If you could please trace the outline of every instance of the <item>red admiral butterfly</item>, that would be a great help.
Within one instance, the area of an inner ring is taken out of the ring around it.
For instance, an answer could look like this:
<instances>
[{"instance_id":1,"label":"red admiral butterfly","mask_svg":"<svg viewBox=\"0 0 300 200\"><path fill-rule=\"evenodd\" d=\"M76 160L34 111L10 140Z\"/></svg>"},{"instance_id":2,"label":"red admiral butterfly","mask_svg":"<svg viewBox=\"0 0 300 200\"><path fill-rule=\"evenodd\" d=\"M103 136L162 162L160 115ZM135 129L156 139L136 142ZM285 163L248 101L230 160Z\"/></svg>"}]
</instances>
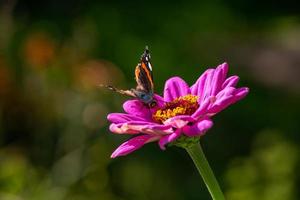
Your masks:
<instances>
[{"instance_id":1,"label":"red admiral butterfly","mask_svg":"<svg viewBox=\"0 0 300 200\"><path fill-rule=\"evenodd\" d=\"M154 89L153 78L152 68L150 60L151 59L149 50L147 46L146 45L144 52L141 57L140 61L137 65L135 69L135 77L137 84L136 88L135 89L133 88L129 90L121 90L109 85L101 85L111 90L119 93L125 95L139 99L141 101L146 104L151 108L155 107L157 104L153 97L154 93Z\"/></svg>"}]
</instances>

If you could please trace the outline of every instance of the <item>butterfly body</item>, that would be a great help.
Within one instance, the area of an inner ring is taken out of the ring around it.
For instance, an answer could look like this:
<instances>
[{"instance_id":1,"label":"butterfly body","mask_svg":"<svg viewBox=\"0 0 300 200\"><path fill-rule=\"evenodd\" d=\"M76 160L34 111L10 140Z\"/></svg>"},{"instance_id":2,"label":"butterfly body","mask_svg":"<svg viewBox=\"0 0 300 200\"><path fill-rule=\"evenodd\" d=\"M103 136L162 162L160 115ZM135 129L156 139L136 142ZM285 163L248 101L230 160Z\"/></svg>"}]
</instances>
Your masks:
<instances>
[{"instance_id":1,"label":"butterfly body","mask_svg":"<svg viewBox=\"0 0 300 200\"><path fill-rule=\"evenodd\" d=\"M135 94L136 98L140 99L140 100L146 104L150 104L153 100L154 102L153 97L153 93L149 93L142 90L131 89L133 90L131 91Z\"/></svg>"},{"instance_id":2,"label":"butterfly body","mask_svg":"<svg viewBox=\"0 0 300 200\"><path fill-rule=\"evenodd\" d=\"M107 88L114 91L119 93L125 95L136 98L141 101L147 105L151 108L155 107L157 103L156 102L153 97L154 95L154 86L153 81L152 66L150 62L150 55L148 47L146 46L145 50L141 57L140 61L137 65L135 69L135 79L137 83L137 84L136 88L133 88L129 90L121 90L116 88L112 86L104 86Z\"/></svg>"}]
</instances>

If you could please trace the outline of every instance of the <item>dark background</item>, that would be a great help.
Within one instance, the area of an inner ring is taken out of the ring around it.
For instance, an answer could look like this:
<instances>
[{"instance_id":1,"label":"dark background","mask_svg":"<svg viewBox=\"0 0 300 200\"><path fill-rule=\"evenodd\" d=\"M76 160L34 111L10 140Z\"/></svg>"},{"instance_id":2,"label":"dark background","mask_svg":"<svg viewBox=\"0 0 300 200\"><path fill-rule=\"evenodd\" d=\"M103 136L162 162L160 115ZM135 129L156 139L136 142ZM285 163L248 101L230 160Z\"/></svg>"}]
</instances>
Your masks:
<instances>
[{"instance_id":1,"label":"dark background","mask_svg":"<svg viewBox=\"0 0 300 200\"><path fill-rule=\"evenodd\" d=\"M214 117L214 126L201 140L206 155L228 199L237 200L290 200L299 199L299 159L300 127L299 123L300 103L300 23L299 4L292 2L222 0L190 2L175 0L163 3L159 1L67 1L1 0L0 8L0 200L81 200L90 199L119 200L164 199L183 200L210 199L209 194L186 152L173 146L162 152L156 143L149 144L130 155L112 160L110 155L116 147L129 137L110 134L106 115L111 112L121 112L124 97L96 87L101 82L127 89L135 86L133 71L146 44L150 47L152 58L156 92L161 95L165 80L172 76L180 76L191 84L208 68L227 61L230 66L229 75L238 74L241 78L239 86L247 86L251 89L248 97Z\"/></svg>"}]
</instances>

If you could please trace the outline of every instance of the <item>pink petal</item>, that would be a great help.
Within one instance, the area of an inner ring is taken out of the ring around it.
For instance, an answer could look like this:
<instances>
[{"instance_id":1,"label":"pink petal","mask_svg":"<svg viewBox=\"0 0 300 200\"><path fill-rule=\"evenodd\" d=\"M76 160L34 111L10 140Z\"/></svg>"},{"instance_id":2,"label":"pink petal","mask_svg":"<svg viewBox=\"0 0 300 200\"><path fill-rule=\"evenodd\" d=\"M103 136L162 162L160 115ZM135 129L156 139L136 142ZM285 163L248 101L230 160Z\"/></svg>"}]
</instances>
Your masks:
<instances>
[{"instance_id":1,"label":"pink petal","mask_svg":"<svg viewBox=\"0 0 300 200\"><path fill-rule=\"evenodd\" d=\"M249 92L249 88L247 87L241 87L243 88L239 88L235 90L234 95L235 97L234 100L235 98L234 102L238 101L245 97Z\"/></svg>"},{"instance_id":2,"label":"pink petal","mask_svg":"<svg viewBox=\"0 0 300 200\"><path fill-rule=\"evenodd\" d=\"M214 98L216 99L215 102L212 103L208 109L208 113L214 114L219 112L224 109L234 101L234 97L233 94L236 89L232 87L228 87L224 89Z\"/></svg>"},{"instance_id":3,"label":"pink petal","mask_svg":"<svg viewBox=\"0 0 300 200\"><path fill-rule=\"evenodd\" d=\"M110 127L110 131L114 133L121 134L135 134L142 133L149 134L164 135L173 132L171 126L161 124L157 124L148 122L135 121L130 122L115 124L111 124Z\"/></svg>"},{"instance_id":4,"label":"pink petal","mask_svg":"<svg viewBox=\"0 0 300 200\"><path fill-rule=\"evenodd\" d=\"M218 66L218 69L219 67L222 71L222 76L224 80L223 81L224 83L226 76L227 78L227 72L228 74L229 67L227 62L224 62L224 63Z\"/></svg>"},{"instance_id":5,"label":"pink petal","mask_svg":"<svg viewBox=\"0 0 300 200\"><path fill-rule=\"evenodd\" d=\"M164 98L159 95L155 94L154 95L154 100L156 100L157 104L157 105L159 108L163 107L164 103L165 103ZM157 108L156 107L152 109L151 108L152 114L154 110L155 112Z\"/></svg>"},{"instance_id":6,"label":"pink petal","mask_svg":"<svg viewBox=\"0 0 300 200\"><path fill-rule=\"evenodd\" d=\"M249 91L249 88L245 87L237 89L236 89L232 87L227 87L219 93L216 97L217 100L216 101L208 110L208 112L213 114L217 113L221 111L230 105L238 101L247 95Z\"/></svg>"},{"instance_id":7,"label":"pink petal","mask_svg":"<svg viewBox=\"0 0 300 200\"><path fill-rule=\"evenodd\" d=\"M140 132L138 130L130 129L126 126L123 125L127 123L116 124L112 123L109 127L109 130L114 133L119 134L139 134Z\"/></svg>"},{"instance_id":8,"label":"pink petal","mask_svg":"<svg viewBox=\"0 0 300 200\"><path fill-rule=\"evenodd\" d=\"M174 133L164 136L159 140L159 145L162 150L165 150L165 145L168 143L170 143L176 140L181 134L181 130L179 129L177 129Z\"/></svg>"},{"instance_id":9,"label":"pink petal","mask_svg":"<svg viewBox=\"0 0 300 200\"><path fill-rule=\"evenodd\" d=\"M149 110L149 107L139 100L127 100L123 105L123 110L129 114L143 118L147 119L147 121L153 120L151 119L151 115L152 115L150 108Z\"/></svg>"},{"instance_id":10,"label":"pink petal","mask_svg":"<svg viewBox=\"0 0 300 200\"><path fill-rule=\"evenodd\" d=\"M184 96L188 94L190 94L190 89L187 83L179 77L173 77L169 79L168 79L165 84L164 91L164 101L169 102L179 97Z\"/></svg>"},{"instance_id":11,"label":"pink petal","mask_svg":"<svg viewBox=\"0 0 300 200\"><path fill-rule=\"evenodd\" d=\"M141 130L142 133L150 134L155 135L153 134L160 135L164 135L169 134L174 131L173 130L172 127L171 127L167 125L148 125L150 126L146 126L143 128Z\"/></svg>"},{"instance_id":12,"label":"pink petal","mask_svg":"<svg viewBox=\"0 0 300 200\"><path fill-rule=\"evenodd\" d=\"M185 126L182 130L184 134L190 137L199 136L204 135L208 129L210 129L213 125L213 124L212 120L208 119L206 119L199 122L198 122L191 126Z\"/></svg>"},{"instance_id":13,"label":"pink petal","mask_svg":"<svg viewBox=\"0 0 300 200\"><path fill-rule=\"evenodd\" d=\"M140 135L142 136L137 136L129 140L122 144L112 153L111 158L115 158L119 156L124 156L140 148L145 144L149 142L151 142L159 139L160 138L156 136L146 135Z\"/></svg>"},{"instance_id":14,"label":"pink petal","mask_svg":"<svg viewBox=\"0 0 300 200\"><path fill-rule=\"evenodd\" d=\"M111 113L109 114L108 114L107 118L110 122L115 123L123 123L133 121L143 121L147 120L141 117L129 114L121 113Z\"/></svg>"},{"instance_id":15,"label":"pink petal","mask_svg":"<svg viewBox=\"0 0 300 200\"><path fill-rule=\"evenodd\" d=\"M201 103L199 107L192 115L193 118L197 120L199 120L199 118L203 117L207 112L207 110L211 104L211 101L213 101L209 98L206 99Z\"/></svg>"},{"instance_id":16,"label":"pink petal","mask_svg":"<svg viewBox=\"0 0 300 200\"><path fill-rule=\"evenodd\" d=\"M207 69L198 79L195 83L196 84L192 85L190 89L191 89L191 94L194 95L198 96L202 96L203 89L205 84L206 79L208 75L208 74L212 73L213 69Z\"/></svg>"},{"instance_id":17,"label":"pink petal","mask_svg":"<svg viewBox=\"0 0 300 200\"><path fill-rule=\"evenodd\" d=\"M211 90L210 94L211 96L215 96L222 88L221 89L223 82L224 82L227 75L228 69L228 64L226 63L224 63L220 65L216 68L214 75L212 79L211 86Z\"/></svg>"},{"instance_id":18,"label":"pink petal","mask_svg":"<svg viewBox=\"0 0 300 200\"><path fill-rule=\"evenodd\" d=\"M239 80L239 77L234 75L235 76L230 76L230 77L226 79L222 86L222 90L223 89L226 87L235 87L237 84Z\"/></svg>"},{"instance_id":19,"label":"pink petal","mask_svg":"<svg viewBox=\"0 0 300 200\"><path fill-rule=\"evenodd\" d=\"M222 89L222 85L225 80L228 70L228 63L224 63L220 65L215 69L209 69L205 71L191 88L191 93L198 96L199 98L198 100L199 104L207 98L214 96Z\"/></svg>"},{"instance_id":20,"label":"pink petal","mask_svg":"<svg viewBox=\"0 0 300 200\"><path fill-rule=\"evenodd\" d=\"M210 73L208 74L203 90L202 96L200 96L201 102L207 98L212 97L210 96L215 96L219 91L220 90L224 80L225 80L228 69L228 67L227 63L224 63L220 65L214 70Z\"/></svg>"},{"instance_id":21,"label":"pink petal","mask_svg":"<svg viewBox=\"0 0 300 200\"><path fill-rule=\"evenodd\" d=\"M164 122L164 125L168 125L179 129L183 127L190 122L195 122L195 119L192 117L188 115L180 115L170 118Z\"/></svg>"},{"instance_id":22,"label":"pink petal","mask_svg":"<svg viewBox=\"0 0 300 200\"><path fill-rule=\"evenodd\" d=\"M204 98L204 92L208 89L204 89L208 87L208 83L212 76L213 76L214 70L215 69L209 69L205 71L196 82L191 88L191 93L199 97L198 100L198 102L200 105Z\"/></svg>"},{"instance_id":23,"label":"pink petal","mask_svg":"<svg viewBox=\"0 0 300 200\"><path fill-rule=\"evenodd\" d=\"M130 100L126 101L123 105L123 108L125 112L134 116L140 117L145 119L147 121L153 121L152 118L152 113L156 111L156 110L164 105L164 101L162 97L156 94L154 94L153 99L157 102L157 106L156 106L153 108L149 108L148 105L145 104L139 100Z\"/></svg>"},{"instance_id":24,"label":"pink petal","mask_svg":"<svg viewBox=\"0 0 300 200\"><path fill-rule=\"evenodd\" d=\"M222 103L222 99L227 97L228 96L232 96L236 90L236 88L232 87L226 87L226 88L219 92L216 96L216 100L214 104L218 104Z\"/></svg>"}]
</instances>

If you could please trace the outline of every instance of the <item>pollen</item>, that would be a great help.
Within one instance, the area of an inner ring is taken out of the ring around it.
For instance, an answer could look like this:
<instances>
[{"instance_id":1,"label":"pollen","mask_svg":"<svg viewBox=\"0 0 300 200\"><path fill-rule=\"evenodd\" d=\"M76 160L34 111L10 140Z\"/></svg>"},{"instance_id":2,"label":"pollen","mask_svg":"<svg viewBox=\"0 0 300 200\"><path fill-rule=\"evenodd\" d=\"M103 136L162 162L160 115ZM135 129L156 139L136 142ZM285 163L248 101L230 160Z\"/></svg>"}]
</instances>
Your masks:
<instances>
[{"instance_id":1,"label":"pollen","mask_svg":"<svg viewBox=\"0 0 300 200\"><path fill-rule=\"evenodd\" d=\"M198 109L199 105L197 101L198 100L198 96L192 95L187 95L175 99L172 101L165 104L164 107L156 111L152 116L153 120L159 123L162 123L168 119L179 115L191 115Z\"/></svg>"}]
</instances>

